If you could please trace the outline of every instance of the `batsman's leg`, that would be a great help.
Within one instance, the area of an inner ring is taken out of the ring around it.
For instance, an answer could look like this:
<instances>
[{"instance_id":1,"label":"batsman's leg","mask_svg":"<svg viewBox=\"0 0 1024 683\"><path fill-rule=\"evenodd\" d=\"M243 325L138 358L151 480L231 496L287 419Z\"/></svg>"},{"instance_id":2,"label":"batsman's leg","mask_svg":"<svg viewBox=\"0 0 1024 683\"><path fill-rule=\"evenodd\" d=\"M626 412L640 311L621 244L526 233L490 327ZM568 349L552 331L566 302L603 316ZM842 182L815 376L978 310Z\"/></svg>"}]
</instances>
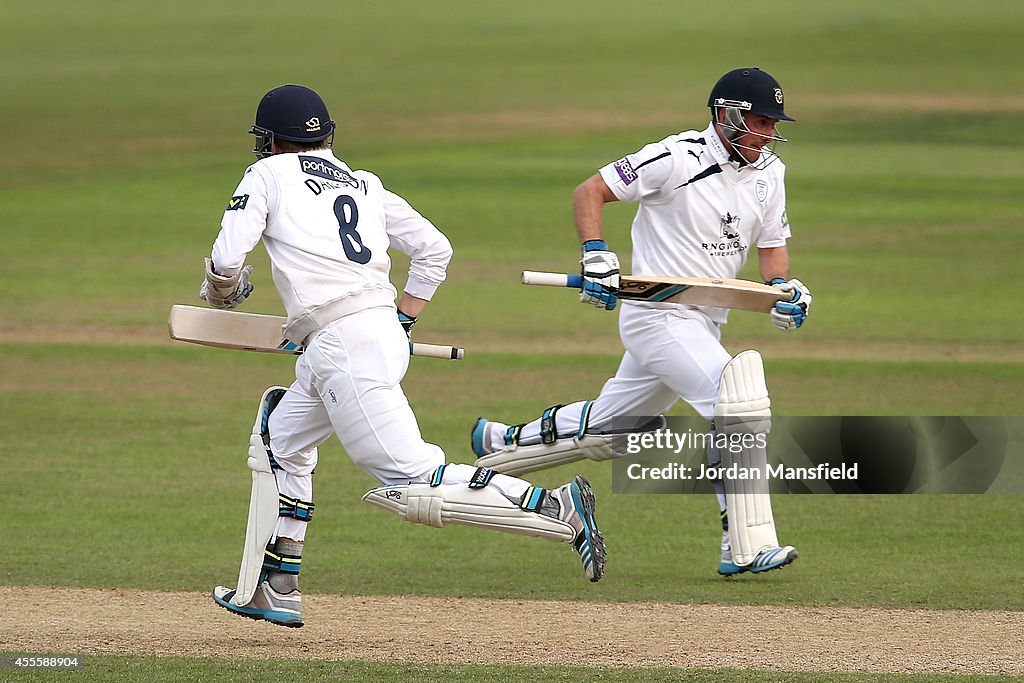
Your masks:
<instances>
[{"instance_id":1,"label":"batsman's leg","mask_svg":"<svg viewBox=\"0 0 1024 683\"><path fill-rule=\"evenodd\" d=\"M442 448L424 441L415 416L400 384L408 364L408 342L391 308L379 308L347 316L321 330L308 345L302 361L317 369L313 384L350 459L383 485L365 494L365 501L390 509L406 519L436 526L458 523L542 537L573 544L590 578L596 580L603 572L604 546L593 515L593 496L585 482L572 482L551 492L540 489L527 496L530 483L483 468L457 464L446 465Z\"/></svg>"},{"instance_id":2,"label":"batsman's leg","mask_svg":"<svg viewBox=\"0 0 1024 683\"><path fill-rule=\"evenodd\" d=\"M580 557L587 578L594 583L604 575L606 552L604 540L595 517L595 498L588 481L581 476L553 491L533 486L522 480L499 474L490 469L457 464L439 466L431 475L429 483L383 486L371 490L364 495L363 500L391 511L408 521L441 528L449 524L460 524L542 538L557 542L569 543Z\"/></svg>"},{"instance_id":3,"label":"batsman's leg","mask_svg":"<svg viewBox=\"0 0 1024 683\"><path fill-rule=\"evenodd\" d=\"M510 425L478 417L471 432L471 447L478 458L475 464L515 476L584 459L599 461L625 456L628 434L659 429L665 424L662 416L678 399L678 395L657 377L643 368L630 353L625 353L615 376L607 381L596 399L549 407L540 417L529 423Z\"/></svg>"},{"instance_id":4,"label":"batsman's leg","mask_svg":"<svg viewBox=\"0 0 1024 683\"><path fill-rule=\"evenodd\" d=\"M283 387L271 387L263 394L250 440L248 464L253 471L253 483L250 504L250 511L238 583L235 589L219 586L213 590L213 599L217 604L238 615L290 627L302 627L301 598L298 582L305 530L314 512L311 488L311 472L316 459L316 446L297 456L306 459L305 471L299 471L296 476L284 471L270 449L270 418L287 392Z\"/></svg>"},{"instance_id":5,"label":"batsman's leg","mask_svg":"<svg viewBox=\"0 0 1024 683\"><path fill-rule=\"evenodd\" d=\"M797 551L791 546L780 546L777 538L766 473L767 459L765 441L771 425L770 401L760 355L755 351L744 351L732 359L726 366L721 378L718 401L715 406L715 433L725 438L716 453L726 471L733 464L746 471L760 470L763 476L759 478L726 478L718 483L724 491L723 525L724 529L722 555L718 572L723 575L733 575L749 571L755 573L776 569L789 564L797 558ZM715 456L709 451L709 460Z\"/></svg>"},{"instance_id":6,"label":"batsman's leg","mask_svg":"<svg viewBox=\"0 0 1024 683\"><path fill-rule=\"evenodd\" d=\"M744 410L743 402L763 400L765 411L770 406L760 356L753 352L733 359L720 342L720 327L710 319L700 314L681 311L647 310L624 306L620 318L620 328L624 345L643 367L655 374L704 418L711 420L716 417L716 410L737 401L732 412ZM732 511L721 481L716 485L723 529L719 569L724 574L770 570L791 562L796 556L790 547L778 548L776 539L774 549L768 547L751 562L744 564L734 562L733 553L736 545L733 539L737 531L734 517L744 515L744 510ZM709 463L717 464L721 455L717 449L710 448L708 453ZM770 500L766 491L752 500L764 501L770 516ZM748 455L758 462L766 461L763 450ZM728 385L732 394L723 394L723 385ZM770 527L774 535L774 518Z\"/></svg>"}]
</instances>

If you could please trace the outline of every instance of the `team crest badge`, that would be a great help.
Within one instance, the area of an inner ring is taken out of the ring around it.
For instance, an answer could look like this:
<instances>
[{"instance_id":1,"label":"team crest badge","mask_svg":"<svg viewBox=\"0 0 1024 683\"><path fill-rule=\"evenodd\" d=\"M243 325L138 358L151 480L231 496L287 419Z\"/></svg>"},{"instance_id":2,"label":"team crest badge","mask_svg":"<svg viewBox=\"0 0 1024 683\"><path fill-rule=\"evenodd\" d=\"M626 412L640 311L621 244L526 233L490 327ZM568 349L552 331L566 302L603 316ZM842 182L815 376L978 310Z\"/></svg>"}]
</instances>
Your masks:
<instances>
[{"instance_id":1,"label":"team crest badge","mask_svg":"<svg viewBox=\"0 0 1024 683\"><path fill-rule=\"evenodd\" d=\"M756 184L755 189L756 196L759 202L765 203L767 196L767 183L763 180L759 179Z\"/></svg>"},{"instance_id":2,"label":"team crest badge","mask_svg":"<svg viewBox=\"0 0 1024 683\"><path fill-rule=\"evenodd\" d=\"M775 100L778 104L782 105L784 100L783 91L779 87L774 88L774 94Z\"/></svg>"},{"instance_id":3,"label":"team crest badge","mask_svg":"<svg viewBox=\"0 0 1024 683\"><path fill-rule=\"evenodd\" d=\"M306 132L315 132L321 130L321 123L319 117L313 117L305 122L306 128ZM777 96L781 98L781 93ZM780 93L781 91L776 91Z\"/></svg>"}]
</instances>

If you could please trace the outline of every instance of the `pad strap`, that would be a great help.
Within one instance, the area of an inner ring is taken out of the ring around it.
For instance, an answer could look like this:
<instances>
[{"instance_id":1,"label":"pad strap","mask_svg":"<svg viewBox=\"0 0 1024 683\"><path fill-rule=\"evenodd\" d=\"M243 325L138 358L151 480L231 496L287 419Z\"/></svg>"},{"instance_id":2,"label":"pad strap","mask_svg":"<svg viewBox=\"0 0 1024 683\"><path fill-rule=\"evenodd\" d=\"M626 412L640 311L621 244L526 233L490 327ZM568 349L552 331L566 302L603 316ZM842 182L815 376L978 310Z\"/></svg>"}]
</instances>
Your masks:
<instances>
[{"instance_id":1,"label":"pad strap","mask_svg":"<svg viewBox=\"0 0 1024 683\"><path fill-rule=\"evenodd\" d=\"M519 505L522 510L535 513L540 512L542 506L548 494L546 489L539 487L531 486L525 492Z\"/></svg>"},{"instance_id":2,"label":"pad strap","mask_svg":"<svg viewBox=\"0 0 1024 683\"><path fill-rule=\"evenodd\" d=\"M563 404L557 404L546 409L542 414L540 426L540 435L542 444L553 444L558 438L556 420L556 414Z\"/></svg>"},{"instance_id":3,"label":"pad strap","mask_svg":"<svg viewBox=\"0 0 1024 683\"><path fill-rule=\"evenodd\" d=\"M293 518L299 521L309 522L312 518L315 507L313 503L291 498L283 494L279 494L279 517L288 517Z\"/></svg>"},{"instance_id":4,"label":"pad strap","mask_svg":"<svg viewBox=\"0 0 1024 683\"><path fill-rule=\"evenodd\" d=\"M508 427L504 436L504 442L506 446L514 446L518 445L520 434L526 423Z\"/></svg>"},{"instance_id":5,"label":"pad strap","mask_svg":"<svg viewBox=\"0 0 1024 683\"><path fill-rule=\"evenodd\" d=\"M587 400L584 404L581 414L579 428L577 434L577 439L583 439L586 433L586 431L589 425L589 419L593 402L593 400Z\"/></svg>"},{"instance_id":6,"label":"pad strap","mask_svg":"<svg viewBox=\"0 0 1024 683\"><path fill-rule=\"evenodd\" d=\"M468 484L470 489L480 489L487 486L496 473L496 471L492 469L483 467L477 467Z\"/></svg>"},{"instance_id":7,"label":"pad strap","mask_svg":"<svg viewBox=\"0 0 1024 683\"><path fill-rule=\"evenodd\" d=\"M301 567L301 556L277 552L269 546L265 551L263 566L264 569L289 574L299 574Z\"/></svg>"}]
</instances>

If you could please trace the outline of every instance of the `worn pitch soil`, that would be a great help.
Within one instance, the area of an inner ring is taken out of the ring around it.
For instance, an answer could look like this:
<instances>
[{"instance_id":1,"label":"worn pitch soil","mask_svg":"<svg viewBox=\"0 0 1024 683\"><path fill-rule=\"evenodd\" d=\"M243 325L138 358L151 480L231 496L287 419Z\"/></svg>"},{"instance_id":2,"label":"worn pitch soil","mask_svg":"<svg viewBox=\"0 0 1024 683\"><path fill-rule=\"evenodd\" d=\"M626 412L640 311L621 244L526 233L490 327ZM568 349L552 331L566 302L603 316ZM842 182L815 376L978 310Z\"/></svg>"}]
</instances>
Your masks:
<instances>
[{"instance_id":1,"label":"worn pitch soil","mask_svg":"<svg viewBox=\"0 0 1024 683\"><path fill-rule=\"evenodd\" d=\"M1024 674L1024 613L1005 611L961 611L697 605L648 603L566 602L384 596L304 595L305 626L300 632L231 615L203 594L99 589L0 586L0 650L45 653L120 654L421 662L477 663L480 651L496 663L633 667L727 668L820 672L920 672L975 674ZM562 636L572 632L571 648Z\"/></svg>"}]
</instances>

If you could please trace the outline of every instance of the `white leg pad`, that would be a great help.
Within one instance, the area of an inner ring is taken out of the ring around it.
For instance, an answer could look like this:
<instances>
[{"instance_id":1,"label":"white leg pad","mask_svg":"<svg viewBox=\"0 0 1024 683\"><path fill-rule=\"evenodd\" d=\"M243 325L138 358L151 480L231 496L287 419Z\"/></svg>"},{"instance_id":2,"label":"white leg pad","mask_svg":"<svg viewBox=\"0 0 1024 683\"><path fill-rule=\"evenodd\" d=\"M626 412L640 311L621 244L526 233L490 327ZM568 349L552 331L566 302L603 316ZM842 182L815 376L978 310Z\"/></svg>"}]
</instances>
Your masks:
<instances>
[{"instance_id":1,"label":"white leg pad","mask_svg":"<svg viewBox=\"0 0 1024 683\"><path fill-rule=\"evenodd\" d=\"M434 527L443 527L450 523L467 525L523 535L539 537L558 542L572 542L576 532L571 525L563 521L536 513L524 511L494 488L471 489L465 484L452 484L433 487L427 484L411 484L399 486L383 486L371 490L362 497L364 501L390 510L405 520Z\"/></svg>"},{"instance_id":2,"label":"white leg pad","mask_svg":"<svg viewBox=\"0 0 1024 683\"><path fill-rule=\"evenodd\" d=\"M274 477L262 438L259 434L253 434L249 439L249 468L253 473L253 485L249 500L249 520L246 524L246 544L242 551L242 566L239 570L239 584L230 601L240 606L249 604L256 592L260 573L263 569L263 552L273 536L273 530L278 524L278 481Z\"/></svg>"},{"instance_id":3,"label":"white leg pad","mask_svg":"<svg viewBox=\"0 0 1024 683\"><path fill-rule=\"evenodd\" d=\"M478 458L475 463L478 467L487 467L506 475L517 476L537 470L550 468L585 459L601 461L623 456L626 452L626 435L603 435L587 434L583 437L561 438L551 444L542 444L509 446L501 450Z\"/></svg>"},{"instance_id":4,"label":"white leg pad","mask_svg":"<svg viewBox=\"0 0 1024 683\"><path fill-rule=\"evenodd\" d=\"M725 477L724 481L730 538L734 562L741 566L750 564L761 549L777 546L778 542L770 500L768 480L764 478L767 462L766 450L763 446L755 445L735 450L724 447L721 451L722 466L727 469L733 464L748 471L759 469L762 474L762 479L740 479ZM753 350L742 352L732 359L723 371L718 400L715 407L715 424L718 431L725 434L767 435L770 430L771 418L770 401L760 354Z\"/></svg>"},{"instance_id":5,"label":"white leg pad","mask_svg":"<svg viewBox=\"0 0 1024 683\"><path fill-rule=\"evenodd\" d=\"M247 463L252 472L252 485L245 541L236 592L231 601L234 605L243 606L251 601L258 585L264 559L264 552L273 535L279 517L279 494L276 481L262 437L258 434L253 434L250 439L249 454Z\"/></svg>"},{"instance_id":6,"label":"white leg pad","mask_svg":"<svg viewBox=\"0 0 1024 683\"><path fill-rule=\"evenodd\" d=\"M720 382L718 399L715 408L716 426L721 429L719 422L730 423L729 417L735 418L730 422L752 422L756 417L771 418L770 401L764 373L762 358L756 350L746 350L734 357L724 368Z\"/></svg>"}]
</instances>

